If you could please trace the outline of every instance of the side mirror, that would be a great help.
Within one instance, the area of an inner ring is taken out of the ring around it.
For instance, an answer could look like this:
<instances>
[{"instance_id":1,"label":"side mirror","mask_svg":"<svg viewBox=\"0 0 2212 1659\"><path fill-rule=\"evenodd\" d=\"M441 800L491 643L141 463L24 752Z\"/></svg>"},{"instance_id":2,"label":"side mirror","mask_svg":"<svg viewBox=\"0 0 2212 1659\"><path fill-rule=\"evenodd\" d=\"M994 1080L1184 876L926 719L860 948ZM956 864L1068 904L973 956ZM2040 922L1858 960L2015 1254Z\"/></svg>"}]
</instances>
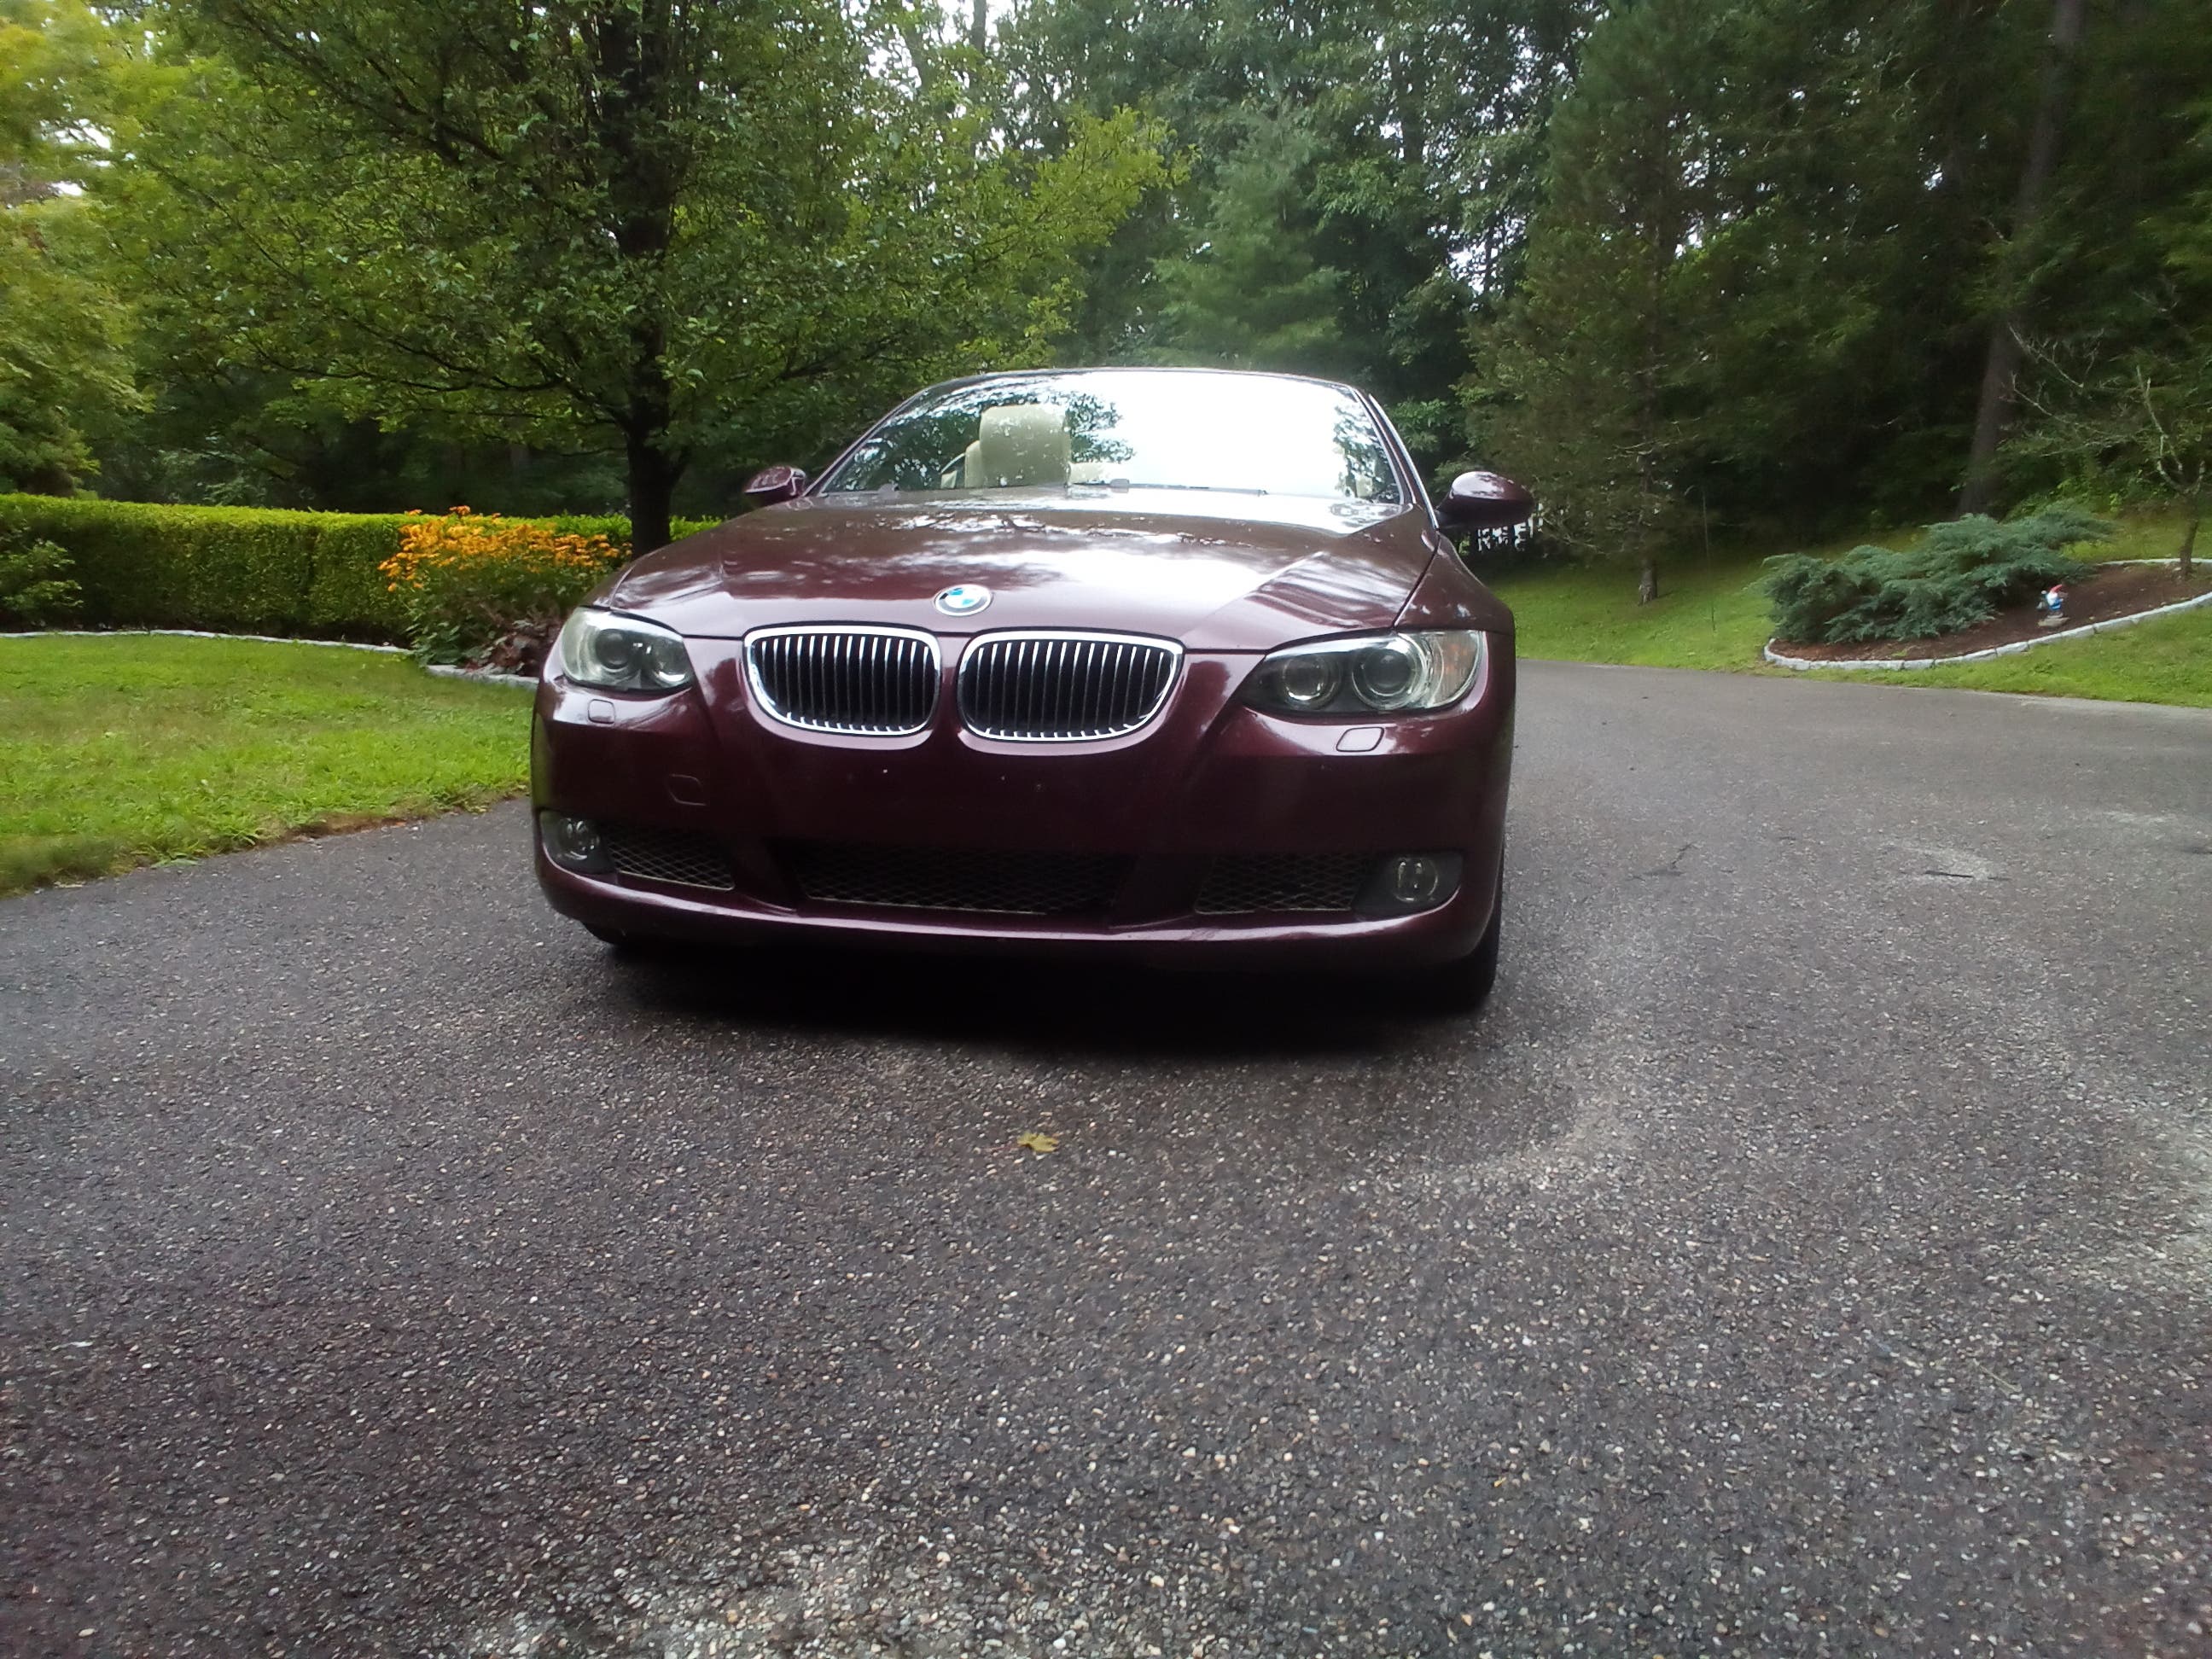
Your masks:
<instances>
[{"instance_id":1,"label":"side mirror","mask_svg":"<svg viewBox=\"0 0 2212 1659\"><path fill-rule=\"evenodd\" d=\"M763 507L793 499L801 493L809 480L804 471L786 465L775 465L763 469L755 474L744 487L743 495L750 507Z\"/></svg>"},{"instance_id":2,"label":"side mirror","mask_svg":"<svg viewBox=\"0 0 2212 1659\"><path fill-rule=\"evenodd\" d=\"M1534 514L1535 500L1525 488L1498 474L1483 471L1472 471L1459 474L1437 507L1438 518L1449 527L1470 529L1499 529L1526 523Z\"/></svg>"}]
</instances>

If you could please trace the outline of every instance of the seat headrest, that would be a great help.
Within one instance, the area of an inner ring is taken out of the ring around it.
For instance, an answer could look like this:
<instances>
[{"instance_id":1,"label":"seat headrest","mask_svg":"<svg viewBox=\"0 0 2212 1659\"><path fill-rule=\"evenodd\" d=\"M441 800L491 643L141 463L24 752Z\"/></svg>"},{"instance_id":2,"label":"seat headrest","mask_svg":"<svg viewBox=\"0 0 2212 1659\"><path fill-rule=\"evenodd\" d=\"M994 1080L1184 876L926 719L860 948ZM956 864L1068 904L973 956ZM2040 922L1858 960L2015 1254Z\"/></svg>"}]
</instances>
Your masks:
<instances>
[{"instance_id":1,"label":"seat headrest","mask_svg":"<svg viewBox=\"0 0 2212 1659\"><path fill-rule=\"evenodd\" d=\"M970 487L1065 486L1069 482L1071 441L1063 410L1047 404L1013 404L992 407L981 411L975 473L967 481Z\"/></svg>"}]
</instances>

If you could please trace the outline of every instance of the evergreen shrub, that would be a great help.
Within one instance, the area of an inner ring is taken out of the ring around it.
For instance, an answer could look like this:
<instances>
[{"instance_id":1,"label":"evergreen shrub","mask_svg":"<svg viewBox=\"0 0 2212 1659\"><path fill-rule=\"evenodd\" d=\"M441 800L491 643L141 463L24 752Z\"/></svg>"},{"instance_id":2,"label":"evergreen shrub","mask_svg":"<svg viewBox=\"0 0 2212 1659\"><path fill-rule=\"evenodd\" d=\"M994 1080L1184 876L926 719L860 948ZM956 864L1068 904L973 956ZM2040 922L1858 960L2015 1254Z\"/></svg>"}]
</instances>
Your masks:
<instances>
[{"instance_id":1,"label":"evergreen shrub","mask_svg":"<svg viewBox=\"0 0 2212 1659\"><path fill-rule=\"evenodd\" d=\"M2053 584L2083 580L2094 568L2066 550L2112 538L2115 526L2071 507L2052 507L2007 522L1977 515L1929 526L1917 546L1902 552L1864 544L1833 560L1802 553L1769 557L1762 586L1771 604L1774 635L1785 641L1820 644L1929 638L1970 629Z\"/></svg>"}]
</instances>

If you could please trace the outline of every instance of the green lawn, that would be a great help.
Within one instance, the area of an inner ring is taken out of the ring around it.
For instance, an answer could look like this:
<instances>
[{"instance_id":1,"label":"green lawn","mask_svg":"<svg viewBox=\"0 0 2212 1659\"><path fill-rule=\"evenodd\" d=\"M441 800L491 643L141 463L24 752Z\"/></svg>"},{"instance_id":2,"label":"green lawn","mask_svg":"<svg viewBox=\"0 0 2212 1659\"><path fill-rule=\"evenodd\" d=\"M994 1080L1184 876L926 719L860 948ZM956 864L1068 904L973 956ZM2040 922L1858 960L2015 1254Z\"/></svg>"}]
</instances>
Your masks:
<instances>
[{"instance_id":1,"label":"green lawn","mask_svg":"<svg viewBox=\"0 0 2212 1659\"><path fill-rule=\"evenodd\" d=\"M1757 556L1738 553L1661 568L1661 597L1649 606L1637 604L1635 572L1626 565L1568 564L1489 574L1478 562L1474 568L1516 613L1518 653L1524 657L1698 668L1747 669L1759 664L1760 648L1768 635L1766 600L1753 587L1762 571Z\"/></svg>"},{"instance_id":2,"label":"green lawn","mask_svg":"<svg viewBox=\"0 0 2212 1659\"><path fill-rule=\"evenodd\" d=\"M1516 613L1519 654L1532 658L1784 673L1764 665L1760 653L1770 632L1766 599L1757 591L1764 555L1785 549L1716 550L1662 565L1662 597L1650 607L1637 605L1634 573L1628 567L1569 565L1506 570L1485 578ZM2046 646L2008 658L1929 671L1819 674L1887 684L1936 686L2212 706L2212 608L2116 633ZM2129 520L2100 556L2115 559L2172 556L2179 539L2179 521L2155 514ZM1910 532L1838 543L1826 550L1837 552L1865 539L1898 546Z\"/></svg>"},{"instance_id":3,"label":"green lawn","mask_svg":"<svg viewBox=\"0 0 2212 1659\"><path fill-rule=\"evenodd\" d=\"M2002 659L1885 677L1900 684L2212 708L2212 605L2119 631L2052 645ZM1869 678L1869 674L1819 673L1821 678Z\"/></svg>"},{"instance_id":4,"label":"green lawn","mask_svg":"<svg viewBox=\"0 0 2212 1659\"><path fill-rule=\"evenodd\" d=\"M480 805L520 791L526 784L528 697L518 690L429 677L405 658L355 651L224 640L115 635L0 639L0 893L252 844L296 832Z\"/></svg>"}]
</instances>

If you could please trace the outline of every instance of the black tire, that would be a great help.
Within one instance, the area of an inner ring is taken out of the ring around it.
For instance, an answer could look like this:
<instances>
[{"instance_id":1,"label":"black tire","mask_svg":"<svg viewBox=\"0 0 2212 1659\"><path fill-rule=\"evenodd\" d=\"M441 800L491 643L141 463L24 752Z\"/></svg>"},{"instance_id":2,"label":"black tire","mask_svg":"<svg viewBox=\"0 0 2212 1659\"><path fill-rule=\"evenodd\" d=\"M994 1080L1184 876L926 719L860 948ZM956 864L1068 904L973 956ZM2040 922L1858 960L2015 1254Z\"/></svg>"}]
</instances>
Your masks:
<instances>
[{"instance_id":1,"label":"black tire","mask_svg":"<svg viewBox=\"0 0 2212 1659\"><path fill-rule=\"evenodd\" d=\"M584 922L586 932L608 947L611 953L619 960L641 962L664 954L671 948L667 941L648 935L642 935Z\"/></svg>"},{"instance_id":2,"label":"black tire","mask_svg":"<svg viewBox=\"0 0 2212 1659\"><path fill-rule=\"evenodd\" d=\"M1494 986L1499 961L1504 895L1502 872L1492 921L1474 950L1465 957L1435 968L1407 975L1401 981L1409 1000L1419 1012L1440 1016L1468 1015L1485 1005Z\"/></svg>"}]
</instances>

